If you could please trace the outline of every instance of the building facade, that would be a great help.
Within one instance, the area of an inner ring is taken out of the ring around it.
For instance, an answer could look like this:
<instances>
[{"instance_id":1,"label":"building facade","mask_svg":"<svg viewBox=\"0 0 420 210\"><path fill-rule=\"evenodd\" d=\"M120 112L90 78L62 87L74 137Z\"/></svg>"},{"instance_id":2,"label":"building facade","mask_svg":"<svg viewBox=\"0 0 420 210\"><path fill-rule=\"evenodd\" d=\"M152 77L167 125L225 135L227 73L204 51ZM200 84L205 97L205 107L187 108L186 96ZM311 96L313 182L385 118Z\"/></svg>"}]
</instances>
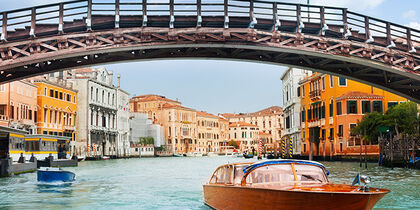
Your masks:
<instances>
[{"instance_id":1,"label":"building facade","mask_svg":"<svg viewBox=\"0 0 420 210\"><path fill-rule=\"evenodd\" d=\"M116 121L117 129L118 133L116 143L117 151L116 155L118 156L116 157L124 157L129 154L130 146L130 141L129 137L130 127L129 120L130 116L129 107L129 99L130 101L129 93L126 92L120 88L120 75L117 75L117 88L116 92L117 116L117 123Z\"/></svg>"},{"instance_id":2,"label":"building facade","mask_svg":"<svg viewBox=\"0 0 420 210\"><path fill-rule=\"evenodd\" d=\"M77 91L72 89L72 85L64 80L52 77L36 77L33 82L37 87L37 102L38 106L37 119L37 132L38 134L70 137L70 153L72 156L75 151L76 126L77 116Z\"/></svg>"},{"instance_id":3,"label":"building facade","mask_svg":"<svg viewBox=\"0 0 420 210\"><path fill-rule=\"evenodd\" d=\"M258 147L259 135L260 131L257 125L239 121L240 122L233 122L229 124L229 132L230 138L228 138L237 142L239 146L239 151L249 153L247 152L257 151Z\"/></svg>"},{"instance_id":4,"label":"building facade","mask_svg":"<svg viewBox=\"0 0 420 210\"><path fill-rule=\"evenodd\" d=\"M322 157L345 156L357 156L360 152L360 139L356 135L352 134L351 129L356 126L366 113L374 111L383 113L389 108L399 103L406 102L407 99L377 88L357 82L343 78L319 73L306 77L300 81L301 113L301 133L302 137L301 154L311 159L314 156ZM368 155L379 155L379 147L377 142L372 142L367 147L367 151Z\"/></svg>"},{"instance_id":5,"label":"building facade","mask_svg":"<svg viewBox=\"0 0 420 210\"><path fill-rule=\"evenodd\" d=\"M73 88L77 90L78 105L79 117L76 125L78 132L76 139L76 151L77 155L86 157L99 158L105 156L117 156L117 138L118 134L117 127L117 105L116 101L117 97L117 88L113 86L112 79L113 73L108 71L104 68L86 68L84 69L77 69L67 73L67 77L69 82L73 83Z\"/></svg>"},{"instance_id":6,"label":"building facade","mask_svg":"<svg viewBox=\"0 0 420 210\"><path fill-rule=\"evenodd\" d=\"M284 126L283 139L287 145L292 144L292 150L287 150L287 154L292 153L292 155L300 155L301 151L301 138L300 115L300 92L299 81L312 73L310 71L293 68L288 68L281 77L283 89L283 110Z\"/></svg>"},{"instance_id":7,"label":"building facade","mask_svg":"<svg viewBox=\"0 0 420 210\"><path fill-rule=\"evenodd\" d=\"M203 153L201 154L206 154L210 152L215 153L219 153L220 151L221 142L224 142L221 138L220 126L219 121L219 117L202 111L197 111L197 119L198 141L198 152Z\"/></svg>"},{"instance_id":8,"label":"building facade","mask_svg":"<svg viewBox=\"0 0 420 210\"><path fill-rule=\"evenodd\" d=\"M247 113L231 114L229 113L221 114L224 118L228 119L230 123L239 122L243 122L257 126L259 131L270 134L272 136L269 138L267 138L267 142L265 144L269 151L276 151L279 147L279 143L283 135L282 133L284 120L283 119L283 111L281 107L277 106L273 106L253 113Z\"/></svg>"},{"instance_id":9,"label":"building facade","mask_svg":"<svg viewBox=\"0 0 420 210\"><path fill-rule=\"evenodd\" d=\"M165 141L162 126L153 123L152 119L148 119L148 114L142 113L137 113L131 112L129 119L129 143L130 151L128 156L139 156L143 149L143 152L155 151L149 148L152 147L161 147L161 146L165 147ZM141 147L139 140L143 137L152 137L154 141L154 145L144 145L148 148ZM166 150L171 150L171 148L163 148Z\"/></svg>"},{"instance_id":10,"label":"building facade","mask_svg":"<svg viewBox=\"0 0 420 210\"><path fill-rule=\"evenodd\" d=\"M12 128L23 130L27 131L30 134L36 134L36 118L38 110L37 101L37 86L25 80L22 80L0 85L0 125L6 126Z\"/></svg>"}]
</instances>

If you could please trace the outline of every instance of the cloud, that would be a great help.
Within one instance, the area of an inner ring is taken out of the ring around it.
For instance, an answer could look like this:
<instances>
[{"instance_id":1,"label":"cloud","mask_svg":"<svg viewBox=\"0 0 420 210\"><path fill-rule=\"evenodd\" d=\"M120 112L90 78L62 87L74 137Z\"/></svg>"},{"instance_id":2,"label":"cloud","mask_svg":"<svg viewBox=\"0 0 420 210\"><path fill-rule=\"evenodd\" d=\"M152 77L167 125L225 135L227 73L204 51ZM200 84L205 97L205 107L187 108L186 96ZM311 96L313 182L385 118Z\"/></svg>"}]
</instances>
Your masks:
<instances>
[{"instance_id":1,"label":"cloud","mask_svg":"<svg viewBox=\"0 0 420 210\"><path fill-rule=\"evenodd\" d=\"M416 20L416 11L414 10L409 10L404 13L403 14L403 18L405 18L411 20Z\"/></svg>"},{"instance_id":2,"label":"cloud","mask_svg":"<svg viewBox=\"0 0 420 210\"><path fill-rule=\"evenodd\" d=\"M386 0L311 0L310 3L316 5L325 5L332 6L343 7L347 8L351 10L360 10L373 9L381 4Z\"/></svg>"},{"instance_id":3,"label":"cloud","mask_svg":"<svg viewBox=\"0 0 420 210\"><path fill-rule=\"evenodd\" d=\"M414 29L420 30L420 23L418 22L410 22L410 23L406 25L406 26L410 27Z\"/></svg>"}]
</instances>

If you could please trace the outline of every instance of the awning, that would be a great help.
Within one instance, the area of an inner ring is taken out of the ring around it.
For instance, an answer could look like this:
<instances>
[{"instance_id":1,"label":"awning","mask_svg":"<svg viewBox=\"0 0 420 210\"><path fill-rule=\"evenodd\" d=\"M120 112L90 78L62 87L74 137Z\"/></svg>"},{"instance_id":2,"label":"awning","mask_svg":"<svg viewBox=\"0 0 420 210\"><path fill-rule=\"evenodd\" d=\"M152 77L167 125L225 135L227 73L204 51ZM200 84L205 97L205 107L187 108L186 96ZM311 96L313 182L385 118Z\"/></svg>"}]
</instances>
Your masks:
<instances>
[{"instance_id":1,"label":"awning","mask_svg":"<svg viewBox=\"0 0 420 210\"><path fill-rule=\"evenodd\" d=\"M318 101L311 104L312 105L316 105L321 103L322 102Z\"/></svg>"}]
</instances>

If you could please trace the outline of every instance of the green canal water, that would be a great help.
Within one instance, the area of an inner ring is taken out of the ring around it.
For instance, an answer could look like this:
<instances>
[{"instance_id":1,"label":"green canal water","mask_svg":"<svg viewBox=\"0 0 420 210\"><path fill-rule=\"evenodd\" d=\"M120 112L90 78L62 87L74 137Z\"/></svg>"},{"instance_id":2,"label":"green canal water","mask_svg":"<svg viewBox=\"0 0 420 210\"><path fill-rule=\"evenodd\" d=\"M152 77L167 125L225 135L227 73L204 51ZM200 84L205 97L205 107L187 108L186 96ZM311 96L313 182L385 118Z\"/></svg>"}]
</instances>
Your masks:
<instances>
[{"instance_id":1,"label":"green canal water","mask_svg":"<svg viewBox=\"0 0 420 210\"><path fill-rule=\"evenodd\" d=\"M210 209L203 204L202 187L216 167L222 164L243 161L243 158L223 157L194 157L126 159L85 162L81 162L78 167L67 169L76 173L76 180L71 186L44 186L36 184L36 173L23 174L8 178L0 178L0 209L44 209L48 208L61 209L65 208L80 209ZM372 179L371 187L390 188L391 192L376 205L375 209L420 209L420 170L401 169L397 168L393 169L379 167L374 164L369 164L367 169L360 169L358 163L338 162L324 162L330 173L329 178L331 182L350 183L357 172L370 175Z\"/></svg>"}]
</instances>

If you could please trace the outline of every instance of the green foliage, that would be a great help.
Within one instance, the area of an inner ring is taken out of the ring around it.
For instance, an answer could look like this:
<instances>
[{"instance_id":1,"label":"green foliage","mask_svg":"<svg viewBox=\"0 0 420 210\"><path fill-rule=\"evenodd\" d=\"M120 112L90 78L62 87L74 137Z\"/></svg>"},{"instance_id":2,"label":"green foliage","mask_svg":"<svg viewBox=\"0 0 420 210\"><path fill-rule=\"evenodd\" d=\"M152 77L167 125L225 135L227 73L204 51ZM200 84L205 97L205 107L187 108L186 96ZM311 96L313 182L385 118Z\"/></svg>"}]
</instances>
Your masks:
<instances>
[{"instance_id":1,"label":"green foliage","mask_svg":"<svg viewBox=\"0 0 420 210\"><path fill-rule=\"evenodd\" d=\"M236 149L240 148L239 147L238 143L236 141L232 140L231 139L228 143L229 146L232 146Z\"/></svg>"},{"instance_id":2,"label":"green foliage","mask_svg":"<svg viewBox=\"0 0 420 210\"><path fill-rule=\"evenodd\" d=\"M165 147L161 145L160 147L156 147L155 150L158 151L165 151Z\"/></svg>"},{"instance_id":3,"label":"green foliage","mask_svg":"<svg viewBox=\"0 0 420 210\"><path fill-rule=\"evenodd\" d=\"M140 137L139 139L139 143L143 145L154 144L154 138L152 137Z\"/></svg>"},{"instance_id":4,"label":"green foliage","mask_svg":"<svg viewBox=\"0 0 420 210\"><path fill-rule=\"evenodd\" d=\"M418 126L419 120L418 115L417 104L413 102L406 102L408 103L404 103L398 104L398 105L387 110L387 111L384 116L385 118L385 123L386 125L394 128L397 133L401 133L411 135L418 133Z\"/></svg>"},{"instance_id":5,"label":"green foliage","mask_svg":"<svg viewBox=\"0 0 420 210\"><path fill-rule=\"evenodd\" d=\"M368 113L363 117L362 121L359 121L356 127L354 127L351 131L352 133L359 134L367 141L368 141L372 142L377 140L379 135L379 131L378 129L379 127L384 125L384 118L383 114L376 112L371 112L373 113Z\"/></svg>"}]
</instances>

